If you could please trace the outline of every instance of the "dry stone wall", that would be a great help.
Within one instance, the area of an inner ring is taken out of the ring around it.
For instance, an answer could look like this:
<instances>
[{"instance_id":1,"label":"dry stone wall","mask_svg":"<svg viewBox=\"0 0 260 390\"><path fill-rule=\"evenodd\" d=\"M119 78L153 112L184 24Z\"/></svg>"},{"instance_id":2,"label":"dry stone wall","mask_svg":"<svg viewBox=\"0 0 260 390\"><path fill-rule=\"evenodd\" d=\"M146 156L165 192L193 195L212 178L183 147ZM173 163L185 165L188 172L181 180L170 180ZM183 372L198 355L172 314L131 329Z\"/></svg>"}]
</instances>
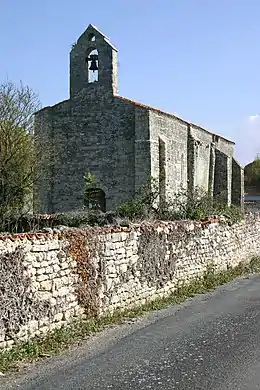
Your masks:
<instances>
[{"instance_id":1,"label":"dry stone wall","mask_svg":"<svg viewBox=\"0 0 260 390\"><path fill-rule=\"evenodd\" d=\"M204 223L182 221L151 224L134 225L129 228L88 228L83 230L67 229L61 234L48 233L0 236L0 348L10 347L17 341L24 341L66 324L87 312L93 303L81 298L85 290L89 301L92 297L89 286L95 286L94 296L99 315L140 304L158 297L165 296L174 290L180 282L186 282L197 276L202 276L209 263L213 262L218 270L236 266L241 261L247 262L254 256L260 255L260 217L255 214L250 216L242 223L230 226L218 222ZM77 234L81 237L80 242L84 246L82 253L76 239ZM70 241L70 233L75 241ZM81 238L88 237L86 241ZM86 268L82 263L86 262ZM94 239L95 245L91 244Z\"/></svg>"},{"instance_id":2,"label":"dry stone wall","mask_svg":"<svg viewBox=\"0 0 260 390\"><path fill-rule=\"evenodd\" d=\"M227 267L234 267L242 261L249 262L253 256L260 255L260 221L258 217L251 217L245 222L231 226L224 225L217 222L206 225L201 223L185 222L162 223L156 226L150 225L138 226L130 232L113 233L105 236L105 247L102 259L104 271L102 289L100 296L100 306L102 312L111 311L118 308L126 308L130 306L143 303L148 299L165 296L174 290L180 282L187 282L194 277L203 275L209 264L213 263L218 271L227 269Z\"/></svg>"},{"instance_id":3,"label":"dry stone wall","mask_svg":"<svg viewBox=\"0 0 260 390\"><path fill-rule=\"evenodd\" d=\"M32 337L42 335L49 331L60 327L79 315L83 310L78 304L75 288L77 281L75 270L76 262L68 256L66 241L60 239L58 235L46 234L21 234L9 236L0 236L0 348L10 347L17 341L26 341Z\"/></svg>"}]
</instances>

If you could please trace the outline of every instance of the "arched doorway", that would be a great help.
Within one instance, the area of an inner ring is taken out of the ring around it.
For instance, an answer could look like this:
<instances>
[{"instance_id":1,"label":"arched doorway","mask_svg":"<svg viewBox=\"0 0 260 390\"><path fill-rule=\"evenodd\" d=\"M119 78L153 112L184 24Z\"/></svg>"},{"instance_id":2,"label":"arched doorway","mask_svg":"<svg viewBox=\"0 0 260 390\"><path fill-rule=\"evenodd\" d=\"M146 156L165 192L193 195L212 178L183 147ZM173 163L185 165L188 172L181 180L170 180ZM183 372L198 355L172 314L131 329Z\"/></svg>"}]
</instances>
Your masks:
<instances>
[{"instance_id":1,"label":"arched doorway","mask_svg":"<svg viewBox=\"0 0 260 390\"><path fill-rule=\"evenodd\" d=\"M85 192L84 201L84 205L87 209L92 210L99 210L103 212L107 211L106 210L106 197L105 193L102 189L98 188L88 188Z\"/></svg>"}]
</instances>

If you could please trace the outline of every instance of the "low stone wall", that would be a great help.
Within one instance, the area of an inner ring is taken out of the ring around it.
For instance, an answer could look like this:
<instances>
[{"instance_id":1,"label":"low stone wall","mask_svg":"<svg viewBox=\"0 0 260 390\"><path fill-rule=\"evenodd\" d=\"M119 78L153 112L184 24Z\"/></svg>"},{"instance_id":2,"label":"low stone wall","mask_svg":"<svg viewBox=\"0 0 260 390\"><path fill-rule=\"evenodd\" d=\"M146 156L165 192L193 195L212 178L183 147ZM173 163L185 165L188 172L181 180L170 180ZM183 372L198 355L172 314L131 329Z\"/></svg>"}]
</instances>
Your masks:
<instances>
[{"instance_id":1,"label":"low stone wall","mask_svg":"<svg viewBox=\"0 0 260 390\"><path fill-rule=\"evenodd\" d=\"M79 305L75 289L77 279L75 271L76 263L68 254L66 241L62 240L56 235L40 233L42 234L21 234L9 236L0 236L0 348L10 347L16 340L25 341L35 336L39 336L55 328L60 327L83 312Z\"/></svg>"},{"instance_id":2,"label":"low stone wall","mask_svg":"<svg viewBox=\"0 0 260 390\"><path fill-rule=\"evenodd\" d=\"M218 270L238 265L240 261L250 261L252 257L260 255L260 217L255 214L242 223L230 226L216 222L207 224L184 221L152 224L133 225L129 228L105 228L67 229L61 234L48 233L0 236L0 348L11 347L15 341L24 341L66 324L85 313L102 314L140 304L157 297L167 295L176 288L179 282L186 281L203 274L209 263L213 262Z\"/></svg>"},{"instance_id":3,"label":"low stone wall","mask_svg":"<svg viewBox=\"0 0 260 390\"><path fill-rule=\"evenodd\" d=\"M197 276L202 276L206 270L209 263L213 263L218 271L227 269L228 266L234 267L242 261L247 262L254 256L260 255L260 218L252 217L245 222L231 226L215 223L204 225L200 223L184 222L162 223L156 226L150 225L137 227L134 231L108 234L104 238L104 251L101 256L103 273L102 278L102 290L100 296L100 306L102 312L111 311L118 308L126 308L133 305L143 303L148 299L164 296L175 289L180 282L186 282Z\"/></svg>"}]
</instances>

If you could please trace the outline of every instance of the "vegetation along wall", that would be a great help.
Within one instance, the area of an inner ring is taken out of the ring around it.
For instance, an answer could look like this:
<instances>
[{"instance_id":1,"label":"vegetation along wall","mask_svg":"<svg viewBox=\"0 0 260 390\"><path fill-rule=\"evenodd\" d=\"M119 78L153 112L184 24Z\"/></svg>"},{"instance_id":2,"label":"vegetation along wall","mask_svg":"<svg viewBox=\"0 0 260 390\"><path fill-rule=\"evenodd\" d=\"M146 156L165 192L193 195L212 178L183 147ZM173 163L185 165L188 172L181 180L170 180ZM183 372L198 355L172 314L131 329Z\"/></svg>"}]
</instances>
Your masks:
<instances>
[{"instance_id":1,"label":"vegetation along wall","mask_svg":"<svg viewBox=\"0 0 260 390\"><path fill-rule=\"evenodd\" d=\"M24 341L70 322L74 317L98 315L140 304L160 296L165 296L174 290L180 282L202 275L210 262L214 262L218 270L238 265L240 261L250 261L253 256L260 255L260 215L251 215L243 222L231 226L215 221L209 223L184 221L134 225L129 228L93 228L56 230L49 233L5 235L0 235L0 348L8 348L18 341Z\"/></svg>"}]
</instances>

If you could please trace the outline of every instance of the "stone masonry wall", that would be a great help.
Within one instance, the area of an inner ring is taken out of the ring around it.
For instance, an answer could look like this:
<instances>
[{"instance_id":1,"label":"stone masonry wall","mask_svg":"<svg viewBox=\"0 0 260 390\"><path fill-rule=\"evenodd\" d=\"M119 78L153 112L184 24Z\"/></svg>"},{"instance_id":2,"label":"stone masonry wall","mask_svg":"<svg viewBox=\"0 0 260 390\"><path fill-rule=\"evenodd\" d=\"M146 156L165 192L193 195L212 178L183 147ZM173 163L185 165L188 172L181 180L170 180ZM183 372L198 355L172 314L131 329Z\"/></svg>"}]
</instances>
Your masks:
<instances>
[{"instance_id":1,"label":"stone masonry wall","mask_svg":"<svg viewBox=\"0 0 260 390\"><path fill-rule=\"evenodd\" d=\"M126 308L130 306L143 303L147 300L166 295L175 289L178 283L182 281L187 281L197 276L203 275L209 263L213 262L218 270L224 270L229 266L234 267L241 261L250 261L252 257L260 255L260 217L232 226L223 225L216 222L206 226L199 223L189 222L163 223L157 226L142 226L127 232L109 234L104 237L105 243L105 249L102 255L102 268L104 269L102 289L100 293L100 306L102 312L112 311L118 308Z\"/></svg>"},{"instance_id":2,"label":"stone masonry wall","mask_svg":"<svg viewBox=\"0 0 260 390\"><path fill-rule=\"evenodd\" d=\"M165 179L166 201L170 201L179 190L187 188L187 166L188 162L187 157L188 134L186 125L176 118L164 115L157 112L148 111L149 115L150 139L150 151L151 167L150 176L157 179L160 184L160 173L159 168L160 164L159 141L160 139L165 145Z\"/></svg>"},{"instance_id":3,"label":"stone masonry wall","mask_svg":"<svg viewBox=\"0 0 260 390\"><path fill-rule=\"evenodd\" d=\"M39 233L41 234L30 234L4 235L0 236L0 336L0 349L12 346L16 340L25 341L35 336L43 335L49 330L60 327L82 313L82 309L78 304L75 289L77 282L75 271L76 262L68 256L66 240L59 240L58 235ZM10 260L10 254L15 255Z\"/></svg>"},{"instance_id":4,"label":"stone masonry wall","mask_svg":"<svg viewBox=\"0 0 260 390\"><path fill-rule=\"evenodd\" d=\"M236 266L240 261L249 262L253 256L260 256L260 215L251 215L242 223L230 226L220 223L216 220L209 223L183 221L136 225L129 227L116 227L76 229L67 229L61 234L48 233L0 236L0 333L0 348L10 347L17 341L23 341L69 323L73 319L83 315L93 305L89 300L94 299L98 314L104 314L119 309L125 309L168 294L176 289L178 283L188 281L197 276L202 276L208 264L213 262L218 270ZM69 236L71 232L74 238L74 253L70 250ZM79 286L87 293L87 300L80 299ZM80 250L79 241L89 243ZM89 238L85 241L81 241L82 232ZM75 252L76 259L71 258ZM18 255L18 248L22 256ZM95 291L91 292L92 285ZM82 256L78 251L82 250Z\"/></svg>"},{"instance_id":5,"label":"stone masonry wall","mask_svg":"<svg viewBox=\"0 0 260 390\"><path fill-rule=\"evenodd\" d=\"M111 210L120 204L133 198L135 189L135 151L134 147L135 117L134 106L117 98L108 99L103 103L98 99L91 103L91 94L86 90L83 94L71 101L58 104L48 109L48 117L45 110L38 112L36 134L43 134L51 127L54 145L59 145L60 152L56 157L55 164L52 174L52 188L45 182L39 184L41 191L39 191L40 203L39 212L63 212L82 208L84 201L84 175L89 172L96 176L100 188L104 191L106 196L107 210Z\"/></svg>"},{"instance_id":6,"label":"stone masonry wall","mask_svg":"<svg viewBox=\"0 0 260 390\"><path fill-rule=\"evenodd\" d=\"M214 186L214 197L223 203L230 205L231 203L232 175L232 158L231 158L225 154L218 150L215 150L215 163Z\"/></svg>"},{"instance_id":7,"label":"stone masonry wall","mask_svg":"<svg viewBox=\"0 0 260 390\"><path fill-rule=\"evenodd\" d=\"M240 206L243 208L244 204L244 170L237 161L233 158L232 161L232 204Z\"/></svg>"}]
</instances>

